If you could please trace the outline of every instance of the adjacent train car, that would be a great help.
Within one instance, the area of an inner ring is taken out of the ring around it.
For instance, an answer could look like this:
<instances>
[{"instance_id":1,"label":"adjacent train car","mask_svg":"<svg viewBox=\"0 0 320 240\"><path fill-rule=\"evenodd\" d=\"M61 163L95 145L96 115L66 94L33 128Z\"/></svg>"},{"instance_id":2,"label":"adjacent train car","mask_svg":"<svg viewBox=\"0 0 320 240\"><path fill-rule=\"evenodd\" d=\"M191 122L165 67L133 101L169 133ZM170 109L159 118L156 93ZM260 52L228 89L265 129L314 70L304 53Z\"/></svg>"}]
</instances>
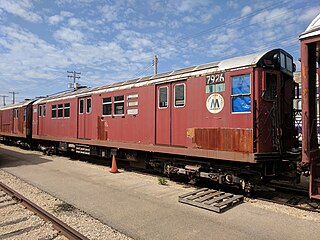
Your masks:
<instances>
[{"instance_id":1,"label":"adjacent train car","mask_svg":"<svg viewBox=\"0 0 320 240\"><path fill-rule=\"evenodd\" d=\"M304 32L300 35L301 49L301 71L302 93L302 166L310 172L310 185L309 189L311 198L320 200L320 160L319 143L317 127L319 124L319 120L318 116L320 112L319 105L317 105L317 95L319 91L320 61L320 13L310 24Z\"/></svg>"},{"instance_id":2,"label":"adjacent train car","mask_svg":"<svg viewBox=\"0 0 320 240\"><path fill-rule=\"evenodd\" d=\"M23 140L24 143L32 138L32 128L31 124L32 114L32 106L33 100L28 100L21 103L13 105L8 106L4 106L0 108L0 135L3 140L9 139L13 139L16 141Z\"/></svg>"},{"instance_id":3,"label":"adjacent train car","mask_svg":"<svg viewBox=\"0 0 320 240\"><path fill-rule=\"evenodd\" d=\"M38 100L33 103L32 118L32 140L45 147L53 147L57 150L106 157L116 153L118 158L131 161L134 165L158 168L169 174L184 174L192 178L204 177L227 184L236 184L248 190L262 181L274 178L285 178L295 180L299 177L296 172L296 165L300 155L294 148L297 144L297 137L294 130L293 107L294 89L293 76L294 66L292 57L286 52L280 49L220 61L99 87L82 89Z\"/></svg>"}]
</instances>

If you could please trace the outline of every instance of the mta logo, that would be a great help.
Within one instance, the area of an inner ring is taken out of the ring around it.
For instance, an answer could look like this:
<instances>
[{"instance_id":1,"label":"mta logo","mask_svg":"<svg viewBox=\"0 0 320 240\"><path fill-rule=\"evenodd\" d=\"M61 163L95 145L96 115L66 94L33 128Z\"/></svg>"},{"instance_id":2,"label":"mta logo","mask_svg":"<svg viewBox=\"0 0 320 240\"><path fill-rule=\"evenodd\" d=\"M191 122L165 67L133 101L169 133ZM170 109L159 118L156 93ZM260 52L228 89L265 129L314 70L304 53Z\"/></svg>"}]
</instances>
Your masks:
<instances>
[{"instance_id":1,"label":"mta logo","mask_svg":"<svg viewBox=\"0 0 320 240\"><path fill-rule=\"evenodd\" d=\"M206 105L208 111L212 113L217 113L221 111L223 109L224 105L224 101L223 96L217 93L213 93L207 98Z\"/></svg>"},{"instance_id":2,"label":"mta logo","mask_svg":"<svg viewBox=\"0 0 320 240\"><path fill-rule=\"evenodd\" d=\"M211 102L210 109L216 109L214 110L220 109L220 107L219 100L217 99L211 99Z\"/></svg>"}]
</instances>

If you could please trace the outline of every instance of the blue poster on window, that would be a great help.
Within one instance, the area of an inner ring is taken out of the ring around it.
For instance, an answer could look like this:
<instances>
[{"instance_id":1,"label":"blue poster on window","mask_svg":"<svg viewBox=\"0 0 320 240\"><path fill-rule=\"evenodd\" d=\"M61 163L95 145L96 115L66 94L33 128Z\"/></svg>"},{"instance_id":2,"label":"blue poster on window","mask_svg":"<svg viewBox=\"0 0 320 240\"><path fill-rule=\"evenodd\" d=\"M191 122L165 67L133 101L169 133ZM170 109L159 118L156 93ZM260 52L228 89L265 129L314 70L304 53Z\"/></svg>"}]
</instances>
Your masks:
<instances>
[{"instance_id":1,"label":"blue poster on window","mask_svg":"<svg viewBox=\"0 0 320 240\"><path fill-rule=\"evenodd\" d=\"M238 76L232 77L232 90L231 94L233 95L238 94L250 94L250 75L242 75Z\"/></svg>"},{"instance_id":2,"label":"blue poster on window","mask_svg":"<svg viewBox=\"0 0 320 240\"><path fill-rule=\"evenodd\" d=\"M234 96L236 97L232 97L232 112L250 112L251 110L251 100L250 96Z\"/></svg>"},{"instance_id":3,"label":"blue poster on window","mask_svg":"<svg viewBox=\"0 0 320 240\"><path fill-rule=\"evenodd\" d=\"M231 91L232 97L232 112L249 112L251 111L251 107L250 86L250 75L248 74L249 75L244 75L236 76L232 77L232 87Z\"/></svg>"}]
</instances>

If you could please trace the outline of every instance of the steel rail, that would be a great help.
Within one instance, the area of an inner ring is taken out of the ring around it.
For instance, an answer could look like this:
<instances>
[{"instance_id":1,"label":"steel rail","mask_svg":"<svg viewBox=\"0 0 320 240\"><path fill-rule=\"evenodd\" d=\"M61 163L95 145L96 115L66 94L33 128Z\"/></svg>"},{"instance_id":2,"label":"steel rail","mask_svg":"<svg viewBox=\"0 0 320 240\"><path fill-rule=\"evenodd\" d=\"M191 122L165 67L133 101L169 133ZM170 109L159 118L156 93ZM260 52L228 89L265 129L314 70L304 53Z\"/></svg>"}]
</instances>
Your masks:
<instances>
[{"instance_id":1,"label":"steel rail","mask_svg":"<svg viewBox=\"0 0 320 240\"><path fill-rule=\"evenodd\" d=\"M29 200L14 190L7 186L1 182L0 183L0 188L5 192L15 199L28 209L33 212L46 221L52 223L54 228L60 233L69 239L82 240L88 240L88 238L83 235L57 218L48 212Z\"/></svg>"},{"instance_id":2,"label":"steel rail","mask_svg":"<svg viewBox=\"0 0 320 240\"><path fill-rule=\"evenodd\" d=\"M270 199L262 197L258 197L254 198L262 201L263 201L277 204L290 207L295 208L301 210L312 212L320 213L320 210L318 210L310 208L299 206L285 202L280 201L278 200Z\"/></svg>"}]
</instances>

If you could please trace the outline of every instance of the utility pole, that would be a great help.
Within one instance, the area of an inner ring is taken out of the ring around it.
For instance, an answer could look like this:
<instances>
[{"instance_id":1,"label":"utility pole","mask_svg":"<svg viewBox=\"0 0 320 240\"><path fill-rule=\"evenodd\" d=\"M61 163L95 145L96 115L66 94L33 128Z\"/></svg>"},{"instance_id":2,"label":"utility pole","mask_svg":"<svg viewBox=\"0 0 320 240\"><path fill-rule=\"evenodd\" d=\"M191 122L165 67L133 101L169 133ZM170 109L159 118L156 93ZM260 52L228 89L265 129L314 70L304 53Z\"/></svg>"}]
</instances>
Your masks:
<instances>
[{"instance_id":1,"label":"utility pole","mask_svg":"<svg viewBox=\"0 0 320 240\"><path fill-rule=\"evenodd\" d=\"M153 60L153 64L152 64L154 67L154 75L158 74L157 73L158 68L157 70L158 67L158 60L157 55L155 55Z\"/></svg>"},{"instance_id":2,"label":"utility pole","mask_svg":"<svg viewBox=\"0 0 320 240\"><path fill-rule=\"evenodd\" d=\"M12 94L13 98L12 99L12 103L15 104L15 95L18 94L19 94L19 92L15 92L13 91L8 93Z\"/></svg>"},{"instance_id":3,"label":"utility pole","mask_svg":"<svg viewBox=\"0 0 320 240\"><path fill-rule=\"evenodd\" d=\"M68 75L68 78L72 78L73 80L73 87L74 91L77 90L77 86L76 79L80 79L80 76L76 76L81 74L81 72L72 71L68 71L66 72L71 74L73 75Z\"/></svg>"},{"instance_id":4,"label":"utility pole","mask_svg":"<svg viewBox=\"0 0 320 240\"><path fill-rule=\"evenodd\" d=\"M6 98L10 96L2 95L0 97L4 98L3 99L3 106L6 106Z\"/></svg>"}]
</instances>

